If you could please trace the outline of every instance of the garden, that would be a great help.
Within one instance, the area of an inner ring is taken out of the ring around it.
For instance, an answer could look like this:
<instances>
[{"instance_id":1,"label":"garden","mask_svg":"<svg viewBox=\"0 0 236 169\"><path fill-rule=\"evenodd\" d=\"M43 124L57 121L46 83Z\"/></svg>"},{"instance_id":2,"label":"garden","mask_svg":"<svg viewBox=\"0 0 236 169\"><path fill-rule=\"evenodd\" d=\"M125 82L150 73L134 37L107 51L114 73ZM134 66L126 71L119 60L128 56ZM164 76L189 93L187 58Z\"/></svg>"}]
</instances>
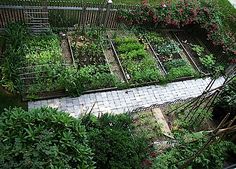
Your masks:
<instances>
[{"instance_id":1,"label":"garden","mask_svg":"<svg viewBox=\"0 0 236 169\"><path fill-rule=\"evenodd\" d=\"M34 100L48 98L67 96L77 96L86 93L121 89L152 84L166 84L171 82L209 76L213 76L217 77L223 75L225 69L235 61L235 45L234 41L235 37L229 27L222 25L224 19L219 12L218 8L213 6L212 2L201 2L195 3L192 1L186 2L178 1L171 4L167 3L161 3L155 7L147 5L137 6L131 10L121 9L117 12L117 20L122 26L114 30L105 29L104 27L74 25L73 29L69 31L53 29L53 31L42 34L32 35L27 29L26 25L19 23L9 24L6 29L3 35L3 47L1 47L1 84L8 91L20 94L24 100Z\"/></svg>"},{"instance_id":2,"label":"garden","mask_svg":"<svg viewBox=\"0 0 236 169\"><path fill-rule=\"evenodd\" d=\"M46 107L37 109L27 110L26 102L20 101L32 101L40 99L57 98L67 96L79 96L83 94L123 89L154 84L163 85L173 82L196 78L213 77L212 79L225 75L225 70L230 66L235 65L236 58L235 31L235 21L234 9L230 8L224 0L216 2L224 5L220 8L211 1L171 1L160 3L150 0L149 4L133 7L132 10L126 8L116 11L116 18L120 25L117 29L106 29L104 25L100 27L74 25L73 29L58 29L54 28L48 32L37 34L32 34L25 23L9 23L1 36L0 43L0 93L0 168L37 168L126 169L156 169L199 168L220 169L235 163L236 148L235 143L236 82L235 75L227 85L212 92L205 92L199 97L159 105L155 104L149 107L140 107L135 110L114 115L103 112L95 117L90 110L76 118L71 116L68 112ZM125 2L133 4L138 2L134 0L114 0L114 3Z\"/></svg>"},{"instance_id":3,"label":"garden","mask_svg":"<svg viewBox=\"0 0 236 169\"><path fill-rule=\"evenodd\" d=\"M206 46L200 46L199 43L203 44L200 39L196 40L194 36L187 36L187 32L180 31L176 32L170 31L146 31L135 29L129 31L126 29L108 31L103 29L94 27L81 29L77 27L72 31L58 34L51 32L40 35L33 35L28 32L24 24L12 24L7 27L4 37L5 41L5 50L3 54L4 58L2 61L2 86L9 91L18 93L22 96L23 100L30 100L66 96L66 95L77 96L86 93L100 91L115 90L124 88L154 84L165 84L169 82L201 77L208 76L217 72L224 70L224 66L219 62L214 55L210 53Z\"/></svg>"}]
</instances>

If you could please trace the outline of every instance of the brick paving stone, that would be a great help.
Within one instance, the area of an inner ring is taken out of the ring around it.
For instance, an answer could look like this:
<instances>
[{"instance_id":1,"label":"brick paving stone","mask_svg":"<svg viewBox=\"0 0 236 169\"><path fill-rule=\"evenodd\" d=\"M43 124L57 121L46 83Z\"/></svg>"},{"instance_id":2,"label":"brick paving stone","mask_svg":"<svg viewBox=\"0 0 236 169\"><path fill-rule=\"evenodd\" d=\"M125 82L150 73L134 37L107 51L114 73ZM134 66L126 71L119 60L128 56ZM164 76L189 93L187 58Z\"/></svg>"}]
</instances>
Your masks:
<instances>
[{"instance_id":1,"label":"brick paving stone","mask_svg":"<svg viewBox=\"0 0 236 169\"><path fill-rule=\"evenodd\" d=\"M130 110L140 107L147 106L154 104L161 104L181 99L186 99L198 96L204 91L211 79L209 78L190 80L185 81L175 82L165 85L154 85L122 90L88 94L73 98L69 97L37 101L28 103L28 108L30 109L48 106L50 107L57 108L60 110L68 112L73 116L78 116L82 113L89 110L94 106L92 111L95 116L101 113L107 112L116 114L123 113ZM218 78L213 86L213 88L220 86L223 82L225 78Z\"/></svg>"}]
</instances>

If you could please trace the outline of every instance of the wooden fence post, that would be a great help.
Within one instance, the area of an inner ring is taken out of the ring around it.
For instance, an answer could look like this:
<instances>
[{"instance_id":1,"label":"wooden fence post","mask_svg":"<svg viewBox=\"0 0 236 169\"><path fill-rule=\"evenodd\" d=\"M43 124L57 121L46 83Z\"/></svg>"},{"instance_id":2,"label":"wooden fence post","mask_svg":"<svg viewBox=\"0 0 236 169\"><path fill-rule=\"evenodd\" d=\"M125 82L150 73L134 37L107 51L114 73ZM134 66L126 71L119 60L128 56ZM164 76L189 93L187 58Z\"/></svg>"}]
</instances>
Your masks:
<instances>
[{"instance_id":1,"label":"wooden fence post","mask_svg":"<svg viewBox=\"0 0 236 169\"><path fill-rule=\"evenodd\" d=\"M82 9L82 32L83 34L85 30L86 18L86 5L84 5Z\"/></svg>"},{"instance_id":2,"label":"wooden fence post","mask_svg":"<svg viewBox=\"0 0 236 169\"><path fill-rule=\"evenodd\" d=\"M108 19L110 12L110 11L112 4L112 0L108 0L107 4L106 13L104 21L104 27L108 26L107 25Z\"/></svg>"}]
</instances>

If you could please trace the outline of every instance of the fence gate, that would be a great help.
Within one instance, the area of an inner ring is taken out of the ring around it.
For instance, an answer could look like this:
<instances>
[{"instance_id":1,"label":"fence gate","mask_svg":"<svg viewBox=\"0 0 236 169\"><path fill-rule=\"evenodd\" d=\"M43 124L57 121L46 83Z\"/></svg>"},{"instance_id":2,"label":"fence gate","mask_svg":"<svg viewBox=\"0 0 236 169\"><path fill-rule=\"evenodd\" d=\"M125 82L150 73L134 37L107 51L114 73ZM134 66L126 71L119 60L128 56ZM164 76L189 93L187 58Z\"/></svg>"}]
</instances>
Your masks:
<instances>
[{"instance_id":1,"label":"fence gate","mask_svg":"<svg viewBox=\"0 0 236 169\"><path fill-rule=\"evenodd\" d=\"M24 15L26 23L28 26L28 27L32 33L40 33L47 32L51 29L48 28L50 27L49 23L48 10L47 3L46 1L40 6L24 6Z\"/></svg>"}]
</instances>

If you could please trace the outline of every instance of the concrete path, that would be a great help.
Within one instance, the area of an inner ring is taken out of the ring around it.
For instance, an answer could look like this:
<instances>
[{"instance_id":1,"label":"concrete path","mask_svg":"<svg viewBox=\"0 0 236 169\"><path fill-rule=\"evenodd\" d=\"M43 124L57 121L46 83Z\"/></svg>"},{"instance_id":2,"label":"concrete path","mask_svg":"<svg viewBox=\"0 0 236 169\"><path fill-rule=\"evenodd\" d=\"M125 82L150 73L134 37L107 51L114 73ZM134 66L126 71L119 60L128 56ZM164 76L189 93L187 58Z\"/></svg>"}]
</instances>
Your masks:
<instances>
[{"instance_id":1,"label":"concrete path","mask_svg":"<svg viewBox=\"0 0 236 169\"><path fill-rule=\"evenodd\" d=\"M236 0L229 0L229 1L236 9Z\"/></svg>"},{"instance_id":2,"label":"concrete path","mask_svg":"<svg viewBox=\"0 0 236 169\"><path fill-rule=\"evenodd\" d=\"M130 89L114 91L105 92L88 94L73 98L69 97L31 102L28 103L28 109L43 107L41 106L49 106L64 111L69 112L73 116L77 116L86 111L92 108L92 107L95 102L95 105L92 112L96 115L99 113L123 113L129 110L132 110L139 107L145 106L147 107L153 104L161 104L178 100L191 98L200 95L206 87L210 81L210 78L203 79L191 80L170 83L164 86L156 85L142 87ZM223 77L216 80L213 88L220 86L224 81Z\"/></svg>"}]
</instances>

